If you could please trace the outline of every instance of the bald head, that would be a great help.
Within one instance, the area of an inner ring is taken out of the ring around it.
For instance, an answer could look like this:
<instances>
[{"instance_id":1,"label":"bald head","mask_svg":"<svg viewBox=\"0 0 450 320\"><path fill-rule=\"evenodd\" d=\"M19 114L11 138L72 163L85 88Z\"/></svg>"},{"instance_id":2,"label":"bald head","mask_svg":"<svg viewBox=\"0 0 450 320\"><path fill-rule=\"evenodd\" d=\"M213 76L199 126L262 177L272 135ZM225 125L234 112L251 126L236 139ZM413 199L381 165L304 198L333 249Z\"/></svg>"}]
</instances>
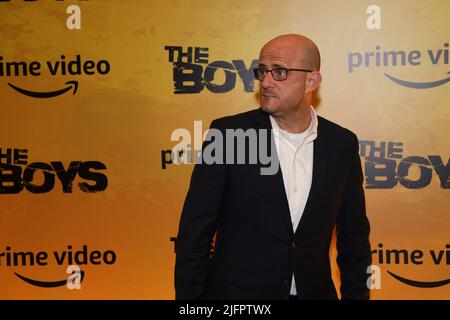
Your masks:
<instances>
[{"instance_id":1,"label":"bald head","mask_svg":"<svg viewBox=\"0 0 450 320\"><path fill-rule=\"evenodd\" d=\"M320 70L320 54L318 48L312 40L304 36L297 34L287 34L285 35L281 35L271 40L263 46L260 53L267 52L286 51L290 51L294 53L294 57L298 58L300 63L303 68L307 68L318 71Z\"/></svg>"}]
</instances>

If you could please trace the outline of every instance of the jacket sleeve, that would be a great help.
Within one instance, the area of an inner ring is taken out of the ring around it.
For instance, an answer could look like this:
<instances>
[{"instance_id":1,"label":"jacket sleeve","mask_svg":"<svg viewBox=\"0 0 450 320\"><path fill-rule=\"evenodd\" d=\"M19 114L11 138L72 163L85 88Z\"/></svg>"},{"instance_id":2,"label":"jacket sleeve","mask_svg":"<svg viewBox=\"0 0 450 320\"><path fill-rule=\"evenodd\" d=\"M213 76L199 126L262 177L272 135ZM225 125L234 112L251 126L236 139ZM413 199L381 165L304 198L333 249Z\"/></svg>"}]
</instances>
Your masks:
<instances>
[{"instance_id":1,"label":"jacket sleeve","mask_svg":"<svg viewBox=\"0 0 450 320\"><path fill-rule=\"evenodd\" d=\"M357 137L352 132L352 143L351 156L345 182L345 187L342 204L339 213L337 225L337 247L338 253L337 262L340 270L341 284L340 290L342 299L369 299L370 295L370 290L367 285L367 280L370 274L367 273L367 269L371 264L371 252L369 239L370 227L368 219L366 215L365 198L363 187L363 176L359 154L359 146Z\"/></svg>"},{"instance_id":2,"label":"jacket sleeve","mask_svg":"<svg viewBox=\"0 0 450 320\"><path fill-rule=\"evenodd\" d=\"M212 153L204 151L208 145L210 149L215 141L214 157L225 152L218 149L225 147L224 143L218 139L212 139L206 138L202 148L203 163L195 164L191 179L190 186L183 206L176 243L175 282L176 300L205 299L209 265L209 258L212 239L215 233L218 218L226 185L226 164L205 164L204 156ZM210 129L219 129L219 124L216 120L211 123Z\"/></svg>"}]
</instances>

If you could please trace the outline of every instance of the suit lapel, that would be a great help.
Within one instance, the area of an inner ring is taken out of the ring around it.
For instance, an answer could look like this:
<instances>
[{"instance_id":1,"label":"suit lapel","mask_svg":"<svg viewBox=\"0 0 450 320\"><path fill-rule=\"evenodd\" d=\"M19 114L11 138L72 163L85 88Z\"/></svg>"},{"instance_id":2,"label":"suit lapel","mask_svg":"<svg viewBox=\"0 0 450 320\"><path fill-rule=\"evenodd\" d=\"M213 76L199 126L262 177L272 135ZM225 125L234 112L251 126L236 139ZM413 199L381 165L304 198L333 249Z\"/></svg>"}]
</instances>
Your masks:
<instances>
[{"instance_id":1,"label":"suit lapel","mask_svg":"<svg viewBox=\"0 0 450 320\"><path fill-rule=\"evenodd\" d=\"M285 222L285 224L289 234L293 235L294 233L287 196L285 189L281 168L280 166L275 175L260 175L261 182L257 185L263 194L265 201L271 202L274 206L279 208L279 211L275 212L275 214L280 214ZM274 137L271 130L272 128L268 114L264 113L260 108L259 112L253 121L257 129L265 129L269 130L268 139L267 143L269 155L273 151L279 164L279 161L277 151L275 147ZM270 147L274 145L274 150Z\"/></svg>"},{"instance_id":2,"label":"suit lapel","mask_svg":"<svg viewBox=\"0 0 450 320\"><path fill-rule=\"evenodd\" d=\"M321 187L325 183L323 179L326 179L328 167L326 162L327 156L327 149L326 134L323 129L323 123L319 116L318 119L317 137L314 141L313 160L313 165L312 182L311 187L302 217L296 230L295 235L302 234L302 230L306 226L307 222L312 216L313 209L315 204L318 200L318 195L319 197Z\"/></svg>"}]
</instances>

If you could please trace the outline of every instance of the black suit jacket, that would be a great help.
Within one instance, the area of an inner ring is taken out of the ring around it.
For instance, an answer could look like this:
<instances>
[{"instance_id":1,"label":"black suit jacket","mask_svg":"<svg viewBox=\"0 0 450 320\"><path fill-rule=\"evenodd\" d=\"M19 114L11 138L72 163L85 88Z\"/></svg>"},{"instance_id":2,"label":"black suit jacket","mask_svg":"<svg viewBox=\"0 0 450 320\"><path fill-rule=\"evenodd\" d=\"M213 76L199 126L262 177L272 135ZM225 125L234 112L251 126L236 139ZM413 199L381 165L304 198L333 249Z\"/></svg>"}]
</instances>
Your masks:
<instances>
[{"instance_id":1,"label":"black suit jacket","mask_svg":"<svg viewBox=\"0 0 450 320\"><path fill-rule=\"evenodd\" d=\"M358 152L359 148L357 137L352 132L318 116L318 135L314 142L313 178L310 193L300 222L294 234L281 169L274 175L260 175L261 164L199 164L195 165L180 221L176 245L175 286L177 299L287 299L290 293L292 277L294 273L299 297L305 299L337 299L337 293L331 277L329 249L333 231L336 226L338 256L337 260L340 271L342 299L369 299L367 267L371 264L369 237L369 223L366 216L362 169ZM269 116L260 109L214 120L210 126L225 133L225 129L271 129ZM215 252L210 256L210 243L215 234Z\"/></svg>"}]
</instances>

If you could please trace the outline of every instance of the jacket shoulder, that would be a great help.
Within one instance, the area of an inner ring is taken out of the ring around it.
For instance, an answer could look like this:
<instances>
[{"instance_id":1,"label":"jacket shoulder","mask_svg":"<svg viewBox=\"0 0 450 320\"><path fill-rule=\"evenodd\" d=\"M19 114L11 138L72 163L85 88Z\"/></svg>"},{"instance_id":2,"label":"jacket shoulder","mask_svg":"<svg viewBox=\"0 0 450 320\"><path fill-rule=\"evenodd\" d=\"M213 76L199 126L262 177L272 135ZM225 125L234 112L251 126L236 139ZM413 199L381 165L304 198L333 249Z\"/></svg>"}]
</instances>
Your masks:
<instances>
[{"instance_id":1,"label":"jacket shoulder","mask_svg":"<svg viewBox=\"0 0 450 320\"><path fill-rule=\"evenodd\" d=\"M357 140L357 138L356 134L352 132L352 131L333 122L321 116L318 116L318 128L319 134L326 135L324 136L330 137L333 139L339 139L347 141L351 141Z\"/></svg>"},{"instance_id":2,"label":"jacket shoulder","mask_svg":"<svg viewBox=\"0 0 450 320\"><path fill-rule=\"evenodd\" d=\"M232 115L221 117L213 120L211 127L235 128L247 127L254 121L260 119L264 119L266 115L260 108ZM268 116L267 119L268 121Z\"/></svg>"}]
</instances>

